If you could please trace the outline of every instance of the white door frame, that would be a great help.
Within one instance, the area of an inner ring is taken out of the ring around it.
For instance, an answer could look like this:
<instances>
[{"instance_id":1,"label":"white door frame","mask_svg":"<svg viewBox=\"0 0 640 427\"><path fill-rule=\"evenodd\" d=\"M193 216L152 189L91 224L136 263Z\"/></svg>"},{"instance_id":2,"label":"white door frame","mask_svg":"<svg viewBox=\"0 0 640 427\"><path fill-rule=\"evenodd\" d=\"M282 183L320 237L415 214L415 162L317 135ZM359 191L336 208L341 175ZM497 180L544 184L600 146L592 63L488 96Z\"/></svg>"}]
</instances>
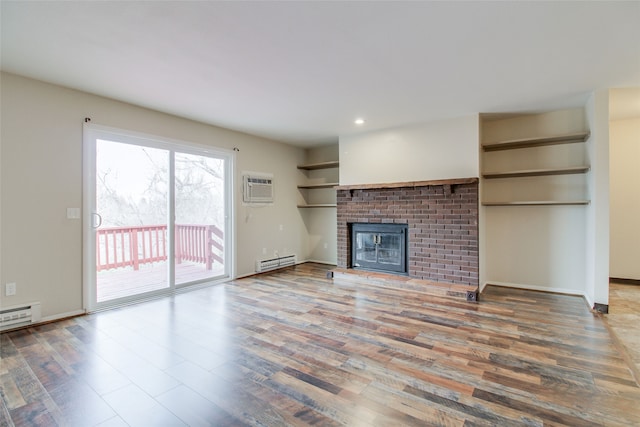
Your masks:
<instances>
[{"instance_id":1,"label":"white door frame","mask_svg":"<svg viewBox=\"0 0 640 427\"><path fill-rule=\"evenodd\" d=\"M96 290L96 235L94 226L96 219L96 139L104 139L168 150L170 158L169 175L169 182L173 183L175 176L174 158L176 152L193 154L221 158L225 161L225 188L224 195L225 209L224 238L224 275L204 282L222 282L235 277L235 260L234 187L235 153L234 151L131 131L98 125L85 121L83 128L83 309L88 312L162 295L169 295L176 291L174 264L175 255L173 222L175 218L175 185L169 185L169 204L168 215L172 220L168 222L168 237L169 241L168 264L169 287L162 290L102 303L97 303ZM178 290L193 285L186 284L178 286Z\"/></svg>"}]
</instances>

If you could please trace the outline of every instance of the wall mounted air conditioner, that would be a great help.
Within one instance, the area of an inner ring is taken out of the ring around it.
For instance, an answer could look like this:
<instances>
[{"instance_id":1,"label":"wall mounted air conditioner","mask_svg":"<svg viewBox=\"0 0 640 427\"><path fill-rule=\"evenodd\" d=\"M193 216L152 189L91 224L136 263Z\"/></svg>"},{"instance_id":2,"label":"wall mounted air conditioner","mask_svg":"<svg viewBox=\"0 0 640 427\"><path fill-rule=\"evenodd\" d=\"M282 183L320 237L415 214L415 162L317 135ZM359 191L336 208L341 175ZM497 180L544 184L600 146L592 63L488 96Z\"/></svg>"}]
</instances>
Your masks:
<instances>
[{"instance_id":1,"label":"wall mounted air conditioner","mask_svg":"<svg viewBox=\"0 0 640 427\"><path fill-rule=\"evenodd\" d=\"M261 174L245 174L243 177L243 201L246 203L273 203L274 194L273 187L273 175Z\"/></svg>"}]
</instances>

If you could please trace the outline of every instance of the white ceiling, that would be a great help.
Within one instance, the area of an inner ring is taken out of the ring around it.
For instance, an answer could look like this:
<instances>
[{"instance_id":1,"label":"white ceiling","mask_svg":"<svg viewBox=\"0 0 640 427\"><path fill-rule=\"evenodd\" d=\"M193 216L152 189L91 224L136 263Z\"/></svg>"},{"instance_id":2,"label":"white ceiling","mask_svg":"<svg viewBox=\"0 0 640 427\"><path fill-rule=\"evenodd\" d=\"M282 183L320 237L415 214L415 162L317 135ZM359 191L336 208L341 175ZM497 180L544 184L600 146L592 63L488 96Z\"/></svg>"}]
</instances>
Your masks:
<instances>
[{"instance_id":1,"label":"white ceiling","mask_svg":"<svg viewBox=\"0 0 640 427\"><path fill-rule=\"evenodd\" d=\"M475 113L526 112L582 106L593 89L640 86L640 2L218 2L150 1L90 2L54 1L37 2L1 0L1 67L6 71L136 104L168 113L301 146L336 142L340 135L462 116ZM358 116L366 119L365 125L357 128L352 121Z\"/></svg>"}]
</instances>

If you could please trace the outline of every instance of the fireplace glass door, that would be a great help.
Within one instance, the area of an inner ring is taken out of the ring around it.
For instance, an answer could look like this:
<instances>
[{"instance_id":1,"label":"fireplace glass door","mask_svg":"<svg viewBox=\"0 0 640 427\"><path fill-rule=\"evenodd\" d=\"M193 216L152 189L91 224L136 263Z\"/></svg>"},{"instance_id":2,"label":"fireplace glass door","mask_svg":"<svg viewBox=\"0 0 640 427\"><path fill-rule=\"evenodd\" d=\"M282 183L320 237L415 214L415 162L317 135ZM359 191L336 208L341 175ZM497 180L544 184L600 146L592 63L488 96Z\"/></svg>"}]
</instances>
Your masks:
<instances>
[{"instance_id":1,"label":"fireplace glass door","mask_svg":"<svg viewBox=\"0 0 640 427\"><path fill-rule=\"evenodd\" d=\"M352 267L370 270L374 270L401 273L406 273L407 228L406 224L375 224L361 223L352 225Z\"/></svg>"}]
</instances>

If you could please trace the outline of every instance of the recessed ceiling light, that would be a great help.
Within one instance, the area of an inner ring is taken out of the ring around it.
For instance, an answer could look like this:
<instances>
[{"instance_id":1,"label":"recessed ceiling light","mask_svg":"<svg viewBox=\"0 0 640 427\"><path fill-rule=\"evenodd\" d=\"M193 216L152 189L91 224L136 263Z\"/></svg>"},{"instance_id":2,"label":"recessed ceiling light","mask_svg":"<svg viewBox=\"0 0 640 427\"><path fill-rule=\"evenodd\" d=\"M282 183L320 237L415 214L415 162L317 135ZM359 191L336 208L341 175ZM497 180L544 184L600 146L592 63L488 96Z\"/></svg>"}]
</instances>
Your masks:
<instances>
[{"instance_id":1,"label":"recessed ceiling light","mask_svg":"<svg viewBox=\"0 0 640 427\"><path fill-rule=\"evenodd\" d=\"M365 120L361 118L358 118L353 122L357 125L363 125L365 122Z\"/></svg>"}]
</instances>

